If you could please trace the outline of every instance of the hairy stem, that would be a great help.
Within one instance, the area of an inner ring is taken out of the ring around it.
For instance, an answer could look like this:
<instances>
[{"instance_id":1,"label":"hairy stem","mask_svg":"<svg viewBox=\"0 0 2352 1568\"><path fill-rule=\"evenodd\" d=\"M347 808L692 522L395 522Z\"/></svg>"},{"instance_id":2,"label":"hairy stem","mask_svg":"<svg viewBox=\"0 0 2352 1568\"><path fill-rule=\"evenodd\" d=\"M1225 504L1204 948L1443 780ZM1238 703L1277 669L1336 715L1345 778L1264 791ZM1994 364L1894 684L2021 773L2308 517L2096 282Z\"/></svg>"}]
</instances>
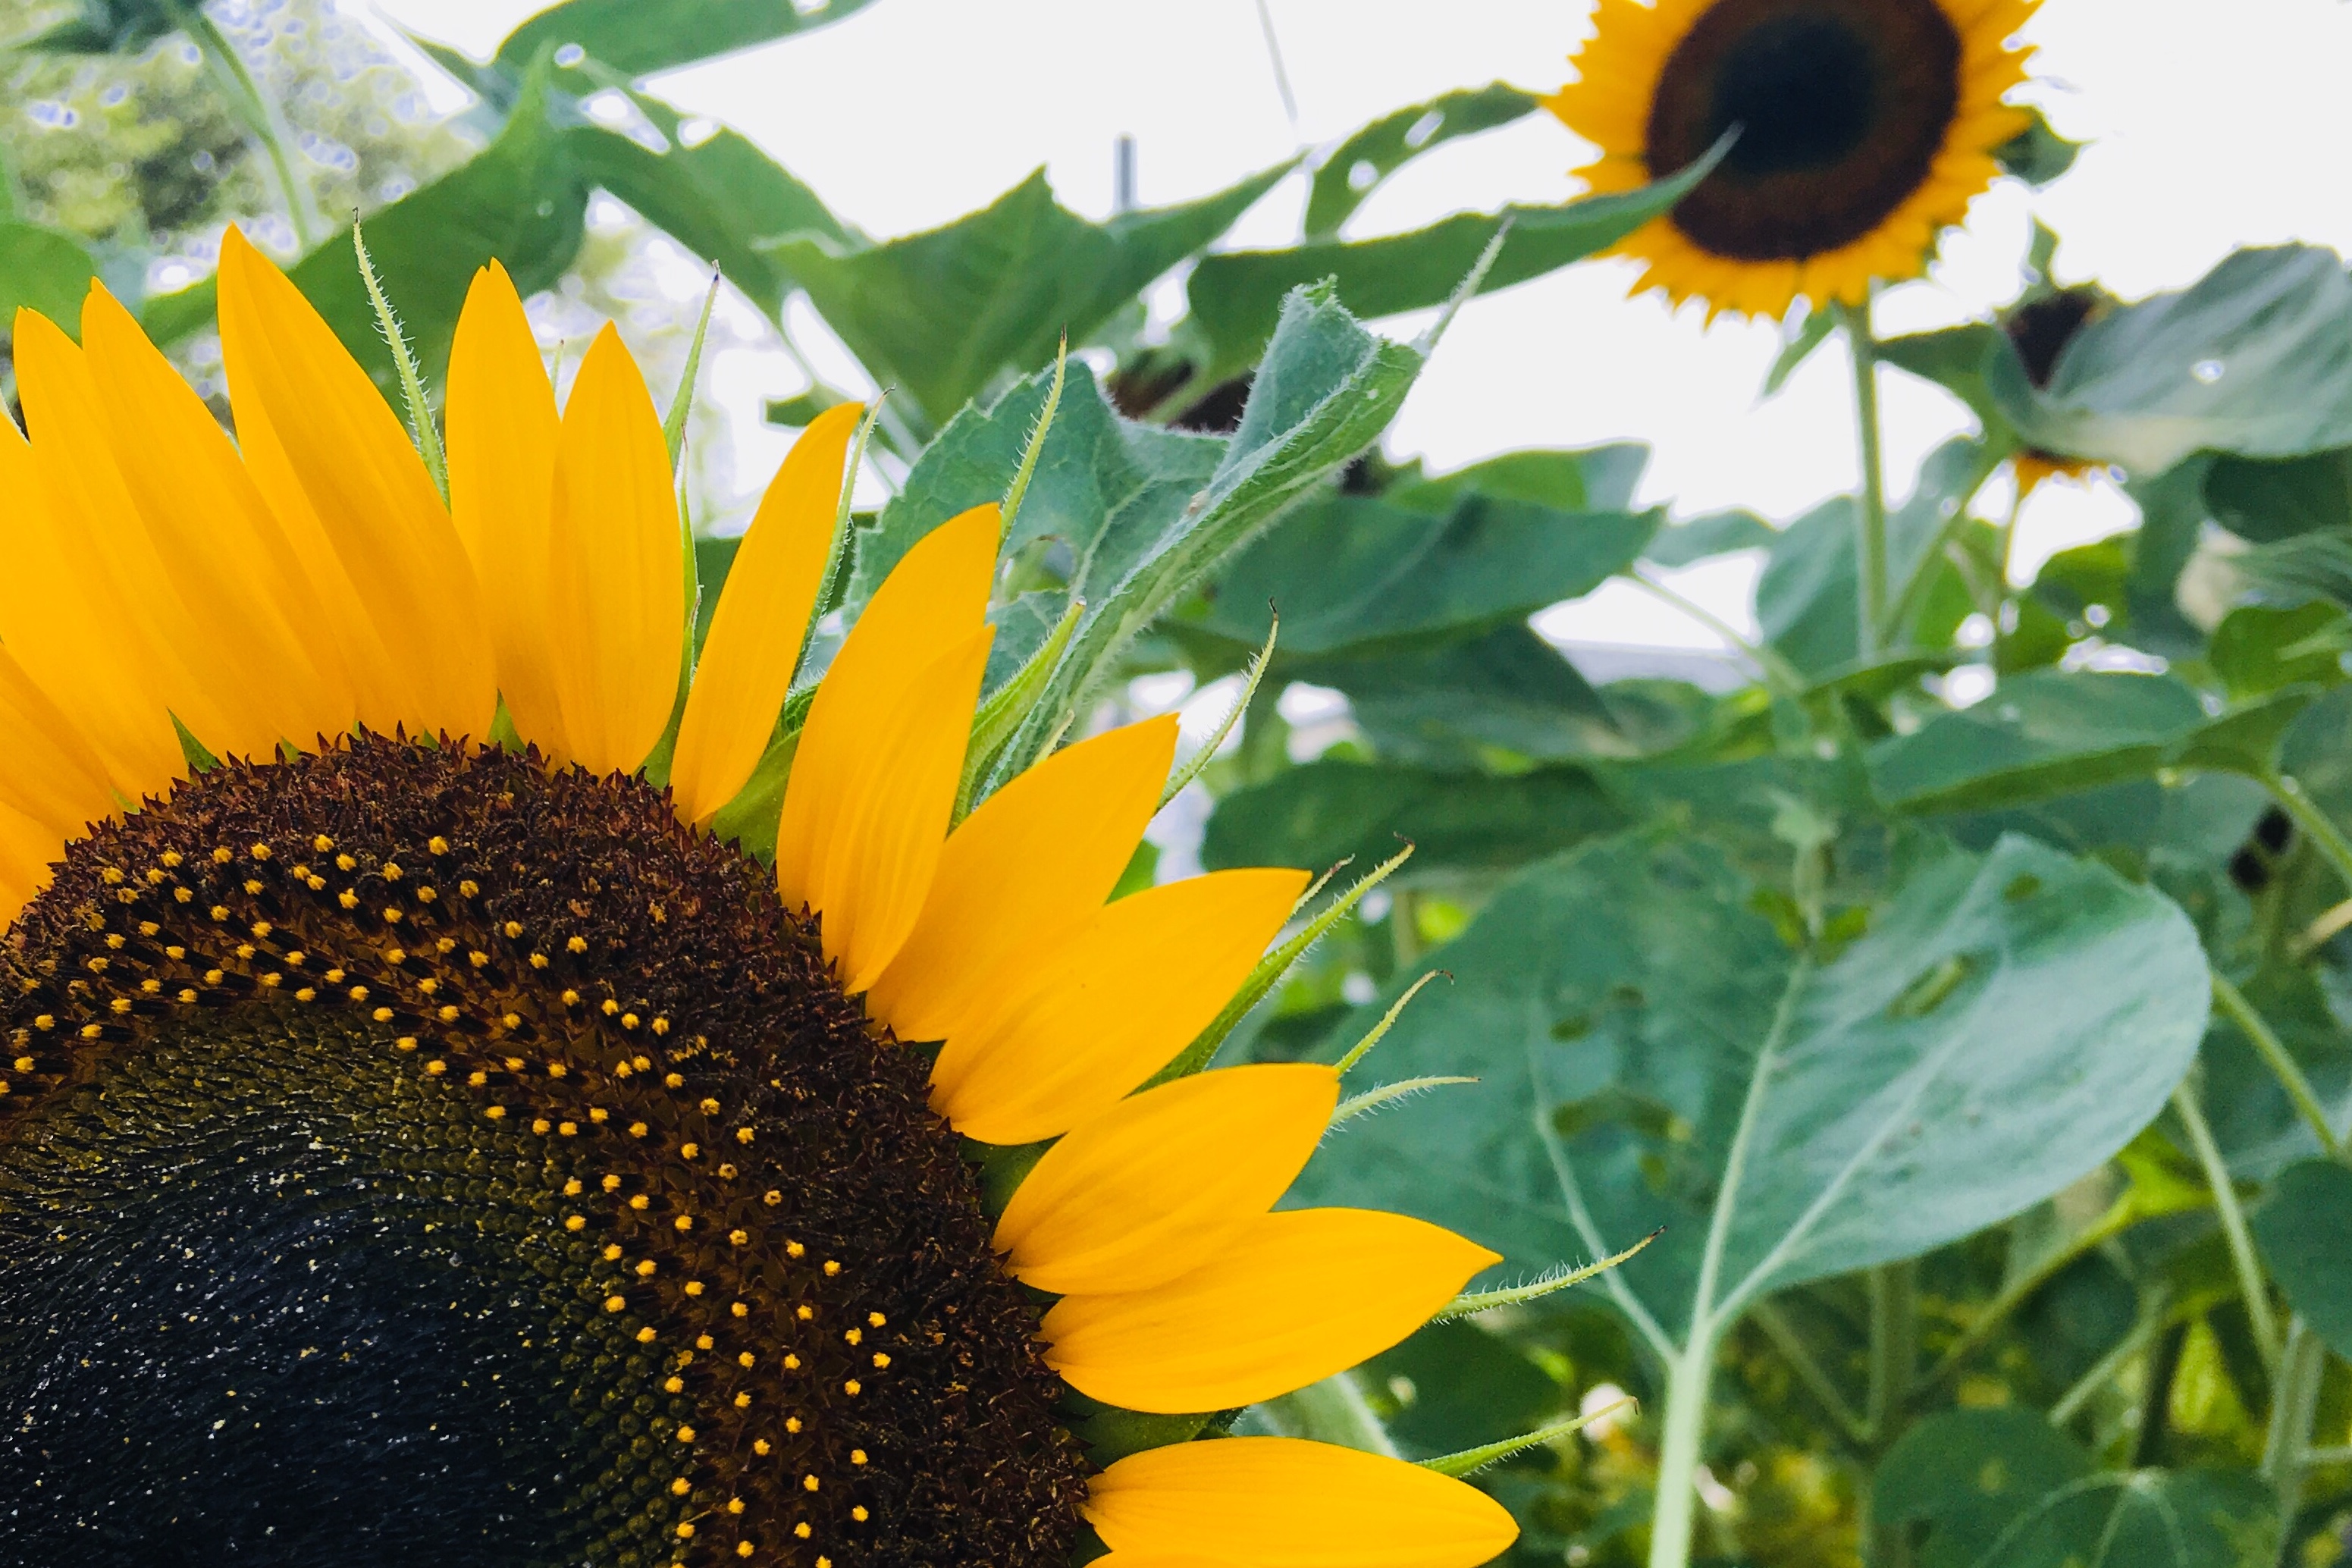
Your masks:
<instances>
[{"instance_id":1,"label":"hairy stem","mask_svg":"<svg viewBox=\"0 0 2352 1568\"><path fill-rule=\"evenodd\" d=\"M2189 1085L2184 1084L2173 1092L2172 1106L2183 1122L2210 1192L2246 1306L2253 1338L2266 1365L2276 1373L2280 1365L2281 1346L2280 1332L2245 1217L2225 1163Z\"/></svg>"},{"instance_id":2,"label":"hairy stem","mask_svg":"<svg viewBox=\"0 0 2352 1568\"><path fill-rule=\"evenodd\" d=\"M1888 594L1887 523L1880 423L1876 344L1870 321L1870 304L1867 295L1860 305L1838 305L1848 340L1853 375L1862 480L1857 543L1858 605L1857 655L1866 659L1879 652L1885 623Z\"/></svg>"}]
</instances>

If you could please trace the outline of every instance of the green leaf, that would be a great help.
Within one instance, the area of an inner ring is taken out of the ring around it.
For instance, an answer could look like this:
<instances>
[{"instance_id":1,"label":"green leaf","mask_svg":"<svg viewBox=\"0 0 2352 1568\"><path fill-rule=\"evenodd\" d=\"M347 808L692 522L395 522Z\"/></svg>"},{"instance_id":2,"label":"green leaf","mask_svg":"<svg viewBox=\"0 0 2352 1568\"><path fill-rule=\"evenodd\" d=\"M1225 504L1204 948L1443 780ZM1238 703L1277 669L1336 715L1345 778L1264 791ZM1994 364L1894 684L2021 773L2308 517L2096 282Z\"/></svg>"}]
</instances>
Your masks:
<instances>
[{"instance_id":1,"label":"green leaf","mask_svg":"<svg viewBox=\"0 0 2352 1568\"><path fill-rule=\"evenodd\" d=\"M2068 172L2084 143L2069 141L2053 131L2040 110L2030 106L2025 110L2031 118L2028 126L1993 153L2003 172L2037 188L2047 185Z\"/></svg>"},{"instance_id":2,"label":"green leaf","mask_svg":"<svg viewBox=\"0 0 2352 1568\"><path fill-rule=\"evenodd\" d=\"M1655 1340L1729 1317L1771 1289L1927 1251L2024 1209L2097 1167L2156 1114L2193 1058L2207 1007L2207 974L2194 929L2158 894L2021 837L1979 857L1943 847L1916 859L1864 933L1832 962L1801 962L1751 902L1756 888L1706 845L1635 833L1532 867L1500 890L1466 932L1426 960L1456 976L1407 1010L1381 1048L1384 1072L1481 1079L1353 1129L1310 1164L1296 1198L1397 1208L1463 1229L1524 1269L1612 1248L1666 1224L1664 1237L1605 1279L1612 1296ZM1701 1258L1713 1248L1720 1268L1702 1290Z\"/></svg>"},{"instance_id":3,"label":"green leaf","mask_svg":"<svg viewBox=\"0 0 2352 1568\"><path fill-rule=\"evenodd\" d=\"M1483 88L1454 89L1429 101L1399 109L1360 130L1332 152L1315 174L1304 219L1305 232L1310 239L1331 237L1382 182L1411 159L1446 142L1514 122L1539 107L1535 96L1498 81Z\"/></svg>"},{"instance_id":4,"label":"green leaf","mask_svg":"<svg viewBox=\"0 0 2352 1568\"><path fill-rule=\"evenodd\" d=\"M86 54L133 53L159 37L178 30L178 22L159 0L74 0L70 10L35 34L16 41L16 47L30 53Z\"/></svg>"},{"instance_id":5,"label":"green leaf","mask_svg":"<svg viewBox=\"0 0 2352 1568\"><path fill-rule=\"evenodd\" d=\"M2283 1171L2262 1205L2249 1216L2250 1226L2273 1276L2295 1310L2335 1353L2352 1361L2352 1167L2329 1160L2306 1160Z\"/></svg>"},{"instance_id":6,"label":"green leaf","mask_svg":"<svg viewBox=\"0 0 2352 1568\"><path fill-rule=\"evenodd\" d=\"M2202 1051L2199 1099L2233 1174L2247 1180L2270 1181L2296 1162L2323 1152L2313 1131L2273 1070L2223 1010L2216 1009ZM2279 964L2255 972L2242 984L2246 998L2276 1036L2319 1100L2325 1118L2336 1128L2352 1127L2352 1040L2338 1021L2317 970ZM2238 846L2232 845L2219 856L2225 860Z\"/></svg>"},{"instance_id":7,"label":"green leaf","mask_svg":"<svg viewBox=\"0 0 2352 1568\"><path fill-rule=\"evenodd\" d=\"M1871 1482L1870 1509L1872 1520L1894 1526L1923 1521L1929 1531L1917 1568L1970 1568L1987 1555L2010 1524L2046 1496L2092 1473L2090 1456L2040 1412L2018 1408L1948 1410L1927 1417L1909 1429L1882 1460Z\"/></svg>"},{"instance_id":8,"label":"green leaf","mask_svg":"<svg viewBox=\"0 0 2352 1568\"><path fill-rule=\"evenodd\" d=\"M1525 501L1495 499L1474 490L1462 495L1448 512L1433 515L1375 498L1328 492L1296 509L1235 559L1221 575L1201 628L1238 642L1262 642L1272 605L1282 613L1281 648L1290 656L1314 656L1469 635L1519 619L1559 601L1581 596L1632 565L1658 527L1660 513L1570 512Z\"/></svg>"},{"instance_id":9,"label":"green leaf","mask_svg":"<svg viewBox=\"0 0 2352 1568\"><path fill-rule=\"evenodd\" d=\"M1836 312L1824 308L1813 308L1807 310L1793 336L1785 336L1780 349L1768 373L1761 395L1769 399L1780 391L1792 374L1830 337L1836 324Z\"/></svg>"},{"instance_id":10,"label":"green leaf","mask_svg":"<svg viewBox=\"0 0 2352 1568\"><path fill-rule=\"evenodd\" d=\"M1969 1568L2270 1568L2278 1552L2277 1502L2272 1489L2251 1472L2200 1468L2174 1471L2151 1469L2085 1476L2049 1492L2012 1521L1981 1557L1972 1560Z\"/></svg>"},{"instance_id":11,"label":"green leaf","mask_svg":"<svg viewBox=\"0 0 2352 1568\"><path fill-rule=\"evenodd\" d=\"M1399 478L1383 494L1383 499L1397 505L1443 515L1471 493L1573 512L1629 510L1651 449L1642 442L1617 442L1582 448L1539 448L1507 452L1438 476Z\"/></svg>"},{"instance_id":12,"label":"green leaf","mask_svg":"<svg viewBox=\"0 0 2352 1568\"><path fill-rule=\"evenodd\" d=\"M1510 233L1479 291L1496 291L1594 255L1672 206L1715 166L1713 154L1671 178L1627 194L1589 197L1558 206L1511 206L1496 215L1464 214L1409 233L1359 241L1317 240L1289 249L1225 252L1202 258L1187 283L1192 322L1209 351L1196 384L1211 387L1248 368L1274 332L1290 291L1320 279L1333 279L1355 310L1373 318L1445 303L1507 222Z\"/></svg>"},{"instance_id":13,"label":"green leaf","mask_svg":"<svg viewBox=\"0 0 2352 1568\"><path fill-rule=\"evenodd\" d=\"M1986 383L1985 367L1989 357L2000 349L2003 335L2000 328L1988 322L1970 322L1953 327L1889 339L1878 344L1879 359L1945 388L1992 426L2001 422Z\"/></svg>"},{"instance_id":14,"label":"green leaf","mask_svg":"<svg viewBox=\"0 0 2352 1568\"><path fill-rule=\"evenodd\" d=\"M2313 247L2289 246L2235 252L2191 288L2115 309L2083 328L2061 353L2046 388L2034 388L2014 352L1990 355L1984 365L1992 399L2025 441L2045 450L2122 465L2152 477L2201 448L2278 458L2352 445L2352 357L2342 347L2352 335L2352 281L2335 252Z\"/></svg>"},{"instance_id":15,"label":"green leaf","mask_svg":"<svg viewBox=\"0 0 2352 1568\"><path fill-rule=\"evenodd\" d=\"M2114 672L2036 671L2004 681L1992 695L1971 708L1936 715L1912 734L1891 738L1872 748L1867 762L1873 790L1891 808L1912 812L1975 811L1999 808L2153 773L2175 742L2204 722L2207 715L2195 692L2176 678Z\"/></svg>"},{"instance_id":16,"label":"green leaf","mask_svg":"<svg viewBox=\"0 0 2352 1568\"><path fill-rule=\"evenodd\" d=\"M2216 458L2204 477L2204 498L2215 520L2236 534L2260 544L2317 531L2352 527L2352 447L2293 458L2264 459L2225 455Z\"/></svg>"},{"instance_id":17,"label":"green leaf","mask_svg":"<svg viewBox=\"0 0 2352 1568\"><path fill-rule=\"evenodd\" d=\"M1042 169L985 209L925 233L863 247L820 236L784 235L758 242L773 265L807 289L818 310L877 379L903 387L930 423L943 423L1006 373L1022 374L1053 363L1062 333L1081 344L1150 282L1208 245L1289 171L1284 164L1197 202L1128 214L1097 226L1059 205Z\"/></svg>"},{"instance_id":18,"label":"green leaf","mask_svg":"<svg viewBox=\"0 0 2352 1568\"><path fill-rule=\"evenodd\" d=\"M1780 532L1758 515L1743 510L1731 510L1705 515L1661 528L1643 552L1643 559L1665 568L1680 568L1713 556L1748 549L1769 549Z\"/></svg>"},{"instance_id":19,"label":"green leaf","mask_svg":"<svg viewBox=\"0 0 2352 1568\"><path fill-rule=\"evenodd\" d=\"M626 78L635 79L824 26L862 10L869 0L567 0L528 17L499 43L493 68L519 81L541 50L574 46Z\"/></svg>"},{"instance_id":20,"label":"green leaf","mask_svg":"<svg viewBox=\"0 0 2352 1568\"><path fill-rule=\"evenodd\" d=\"M1635 748L1621 731L1611 707L1566 658L1525 626L1504 626L1474 640L1427 651L1323 661L1292 667L1296 676L1344 691L1360 731L1384 758L1451 770L1631 753Z\"/></svg>"},{"instance_id":21,"label":"green leaf","mask_svg":"<svg viewBox=\"0 0 2352 1568\"><path fill-rule=\"evenodd\" d=\"M1410 841L1417 850L1399 879L1517 866L1629 826L1630 815L1588 771L1572 767L1548 768L1507 777L1444 774L1419 769L1326 760L1288 770L1222 798L1209 823L1201 853L1207 868L1281 864L1321 870L1351 857L1359 866L1374 864Z\"/></svg>"},{"instance_id":22,"label":"green leaf","mask_svg":"<svg viewBox=\"0 0 2352 1568\"><path fill-rule=\"evenodd\" d=\"M1368 1366L1376 1385L1389 1389L1400 1408L1387 1424L1400 1447L1415 1458L1446 1454L1509 1437L1538 1424L1563 1405L1564 1391L1542 1368L1519 1351L1472 1322L1456 1321L1432 1325L1372 1361Z\"/></svg>"},{"instance_id":23,"label":"green leaf","mask_svg":"<svg viewBox=\"0 0 2352 1568\"><path fill-rule=\"evenodd\" d=\"M397 307L427 382L440 384L461 306L475 271L493 258L502 261L522 296L553 286L579 250L589 186L568 155L565 134L556 122L572 111L551 97L543 69L525 80L522 98L495 142L457 170L378 211L367 220L367 243L391 301ZM301 258L289 275L388 397L397 399L399 382L394 359L380 333L348 231ZM148 303L144 324L159 342L173 342L210 324L215 310L213 279Z\"/></svg>"},{"instance_id":24,"label":"green leaf","mask_svg":"<svg viewBox=\"0 0 2352 1568\"><path fill-rule=\"evenodd\" d=\"M6 329L19 309L34 310L78 339L82 305L99 268L80 240L64 232L28 223L0 221L0 329Z\"/></svg>"}]
</instances>

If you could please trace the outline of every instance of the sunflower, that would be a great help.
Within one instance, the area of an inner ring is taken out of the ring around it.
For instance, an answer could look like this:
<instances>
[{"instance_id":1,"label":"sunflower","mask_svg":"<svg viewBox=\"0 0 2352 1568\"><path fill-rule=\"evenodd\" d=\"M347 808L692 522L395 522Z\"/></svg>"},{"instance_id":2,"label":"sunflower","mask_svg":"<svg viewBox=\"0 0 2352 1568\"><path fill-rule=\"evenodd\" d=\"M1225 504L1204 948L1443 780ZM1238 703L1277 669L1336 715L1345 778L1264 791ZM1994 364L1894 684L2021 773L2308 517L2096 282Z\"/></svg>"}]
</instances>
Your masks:
<instances>
[{"instance_id":1,"label":"sunflower","mask_svg":"<svg viewBox=\"0 0 2352 1568\"><path fill-rule=\"evenodd\" d=\"M1595 35L1574 58L1580 78L1545 101L1559 120L1601 150L1581 174L1595 193L1625 192L1693 164L1734 126L1740 132L1719 165L1675 207L1622 239L1612 251L1647 264L1635 288L1660 287L1675 304L1702 297L1709 310L1777 318L1801 294L1815 306L1863 303L1872 282L1919 276L1943 227L1957 224L2000 172L1994 153L2030 123L2003 96L2025 79L2025 53L2009 43L2039 0L1600 0Z\"/></svg>"},{"instance_id":2,"label":"sunflower","mask_svg":"<svg viewBox=\"0 0 2352 1568\"><path fill-rule=\"evenodd\" d=\"M1339 1087L1328 1067L1246 1066L1152 1082L1234 994L1302 894L1299 872L1224 871L1106 901L1158 804L1176 731L1151 721L1063 749L952 821L984 661L1001 524L992 507L945 522L910 551L856 621L805 709L766 868L707 830L772 748L829 561L855 410L819 419L782 465L692 658L692 593L662 428L633 359L609 327L587 351L562 411L506 274L486 268L467 300L446 388L448 506L394 414L290 282L232 232L218 279L236 443L102 289L89 296L80 344L33 314L14 339L29 438L1 431L0 876L9 900L0 1087L0 1401L12 1500L0 1522L7 1561L863 1565L1066 1563L1104 1545L1117 1568L1468 1568L1510 1543L1510 1518L1475 1489L1391 1458L1283 1437L1218 1437L1233 1412L1356 1364L1423 1323L1496 1255L1439 1227L1382 1212L1273 1209L1326 1128Z\"/></svg>"},{"instance_id":3,"label":"sunflower","mask_svg":"<svg viewBox=\"0 0 2352 1568\"><path fill-rule=\"evenodd\" d=\"M2096 286L2085 285L2034 291L2000 314L1998 322L2015 351L2030 385L2045 390L2053 379L2060 355L2081 331L2113 308L2114 300ZM2011 460L2020 502L2045 481L2058 477L2078 481L2101 466L2096 462L2029 446L2017 452Z\"/></svg>"}]
</instances>

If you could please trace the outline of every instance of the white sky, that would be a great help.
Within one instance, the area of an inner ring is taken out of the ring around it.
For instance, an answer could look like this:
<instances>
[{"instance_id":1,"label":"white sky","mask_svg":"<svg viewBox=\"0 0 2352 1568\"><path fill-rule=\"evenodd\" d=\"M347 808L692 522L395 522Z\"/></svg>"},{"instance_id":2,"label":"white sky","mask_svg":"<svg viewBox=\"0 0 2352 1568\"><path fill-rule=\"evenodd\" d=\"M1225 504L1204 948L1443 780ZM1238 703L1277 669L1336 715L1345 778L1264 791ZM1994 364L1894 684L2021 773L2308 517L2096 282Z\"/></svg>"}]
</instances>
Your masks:
<instances>
[{"instance_id":1,"label":"white sky","mask_svg":"<svg viewBox=\"0 0 2352 1568\"><path fill-rule=\"evenodd\" d=\"M1043 163L1064 203L1089 216L1109 213L1114 139L1139 139L1140 199L1150 205L1192 198L1436 92L1500 79L1538 91L1559 84L1591 10L1585 0L1267 0L1298 104L1297 130L1286 119L1253 0L878 0L866 13L811 35L656 80L655 91L749 134L847 219L879 237L932 226L984 204ZM2336 0L2048 0L2026 36L2040 46L2034 95L2061 133L2092 142L2071 174L2039 195L2005 185L1981 200L1934 276L1884 299L1884 331L1961 321L2013 294L2030 216L2037 213L2063 237L2056 268L2067 281L2096 278L2126 298L2189 282L2233 247L2295 239L2352 247L2352 185L2333 174L2352 138L2352 6ZM1387 439L1391 453L1448 468L1508 448L1640 438L1656 450L1642 497L1687 515L1742 503L1783 520L1855 480L1848 374L1843 354L1824 350L1769 405L1756 395L1777 346L1774 327L1670 316L1657 299L1627 300L1623 263L1582 265L1471 304L1457 320ZM1425 155L1368 202L1348 232L1363 236L1414 226L1454 210L1567 199L1584 147L1546 115ZM1716 647L1713 637L1630 588L1607 590L1545 618L1548 634L1585 640ZM1901 495L1920 456L1967 423L1958 405L1932 388L1889 371L1885 393L1890 490ZM2025 558L2128 525L2129 506L2105 483L2045 487L2027 508ZM532 5L524 0L375 0L383 15L481 56ZM1244 218L1234 243L1279 245L1297 237L1305 180L1294 177ZM1740 624L1754 567L1731 564L1685 575L1684 590ZM792 389L793 373L772 363L732 375L721 396ZM1423 323L1408 317L1383 325L1407 337Z\"/></svg>"}]
</instances>

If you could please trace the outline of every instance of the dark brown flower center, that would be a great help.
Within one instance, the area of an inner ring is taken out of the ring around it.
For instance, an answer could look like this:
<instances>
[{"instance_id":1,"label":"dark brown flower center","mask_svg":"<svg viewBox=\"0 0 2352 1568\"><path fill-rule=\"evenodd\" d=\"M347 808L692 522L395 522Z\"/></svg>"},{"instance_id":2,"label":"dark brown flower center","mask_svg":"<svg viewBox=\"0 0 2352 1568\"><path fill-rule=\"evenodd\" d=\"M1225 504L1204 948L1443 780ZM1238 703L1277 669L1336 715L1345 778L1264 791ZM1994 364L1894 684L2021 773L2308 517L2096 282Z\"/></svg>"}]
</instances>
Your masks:
<instances>
[{"instance_id":1,"label":"dark brown flower center","mask_svg":"<svg viewBox=\"0 0 2352 1568\"><path fill-rule=\"evenodd\" d=\"M13 1479L0 1518L0 1560L112 1563L1025 1564L1065 1561L1077 1534L1084 1465L1053 1409L1061 1389L1035 1354L1035 1308L995 1267L975 1177L927 1104L924 1063L871 1031L756 865L679 828L658 794L489 752L366 740L289 763L220 768L71 847L56 885L19 919L0 958L0 1460Z\"/></svg>"},{"instance_id":2,"label":"dark brown flower center","mask_svg":"<svg viewBox=\"0 0 2352 1568\"><path fill-rule=\"evenodd\" d=\"M1960 39L1937 0L1715 0L1670 55L1659 77L1647 121L1646 159L1654 175L1663 176L1693 163L1735 126L1740 134L1722 163L1672 211L1673 222L1699 247L1718 256L1748 262L1801 258L1838 248L1869 234L1927 180L1958 107Z\"/></svg>"}]
</instances>

